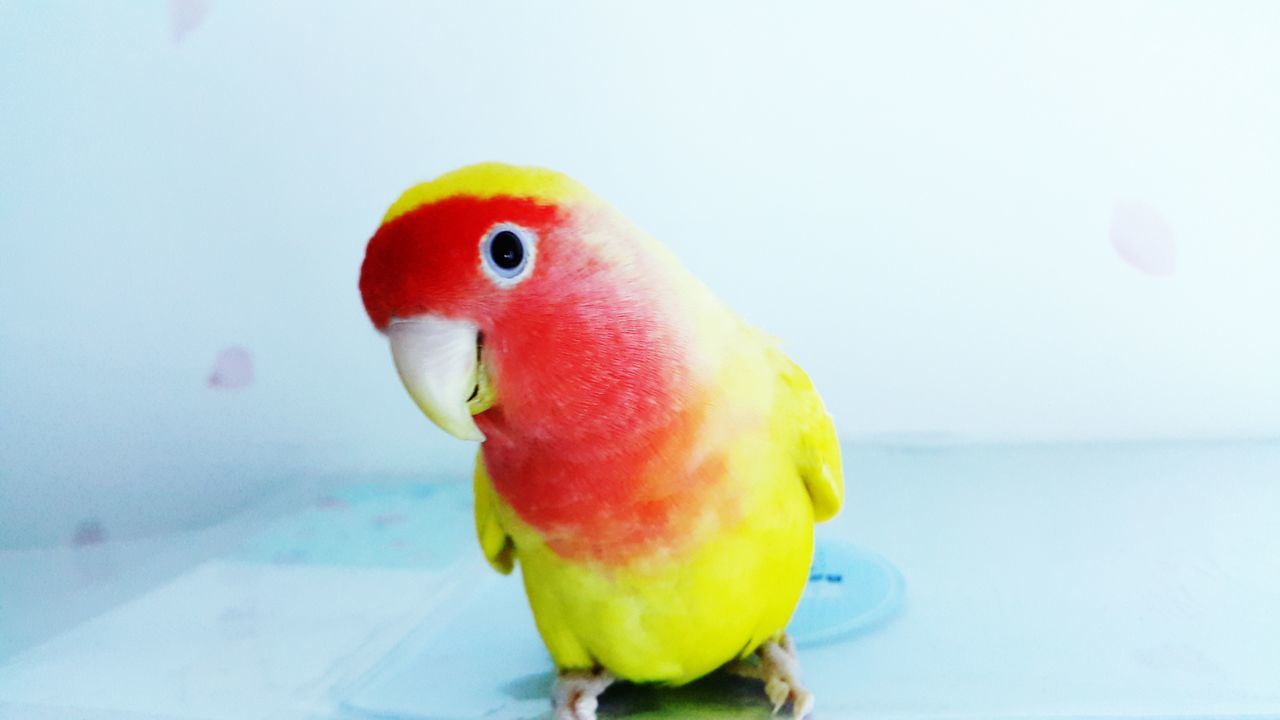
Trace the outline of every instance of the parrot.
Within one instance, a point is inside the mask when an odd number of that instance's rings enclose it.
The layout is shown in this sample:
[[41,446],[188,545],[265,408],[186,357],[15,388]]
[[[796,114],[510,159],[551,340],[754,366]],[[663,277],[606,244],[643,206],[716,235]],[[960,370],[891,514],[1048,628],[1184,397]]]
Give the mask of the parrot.
[[390,206],[366,246],[358,283],[365,310],[375,329],[386,337],[399,379],[418,408],[440,429],[461,440],[480,443],[472,475],[475,529],[485,560],[500,574],[518,568],[537,629],[557,670],[550,697],[555,720],[595,720],[601,694],[614,682],[679,686],[720,670],[759,681],[775,713],[787,706],[797,719],[812,712],[815,696],[803,685],[795,645],[785,631],[809,578],[816,523],[836,516],[845,498],[841,456],[834,424],[808,375],[781,350],[778,341],[747,323],[681,264],[674,254],[582,184],[551,169],[491,162],[465,166],[409,188]]

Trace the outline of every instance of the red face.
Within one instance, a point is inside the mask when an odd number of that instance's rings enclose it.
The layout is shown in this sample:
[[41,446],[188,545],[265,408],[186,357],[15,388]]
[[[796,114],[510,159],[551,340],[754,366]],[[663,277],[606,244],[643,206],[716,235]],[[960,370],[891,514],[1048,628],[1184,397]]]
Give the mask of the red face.
[[[474,419],[487,436],[517,431],[564,437],[611,427],[620,430],[634,428],[640,412],[668,394],[678,374],[679,345],[661,317],[653,279],[662,275],[646,267],[643,253],[635,253],[624,228],[611,226],[609,216],[596,213],[581,217],[565,209],[527,199],[454,197],[420,207],[384,224],[369,243],[359,283],[367,312],[377,328],[386,330],[391,320],[429,314],[473,323],[482,335],[482,364],[496,386],[497,404]],[[585,224],[615,240],[613,255],[629,258],[623,270],[582,239]]]
[[[383,225],[369,243],[359,283],[365,306],[373,324],[383,331],[391,319],[429,313],[472,320],[487,332],[516,306],[529,303],[547,283],[537,276],[564,264],[559,255],[565,219],[555,206],[541,205],[527,199],[455,197],[418,208]],[[507,267],[514,255],[519,255],[524,268]]]
[[[456,414],[430,417],[450,432],[469,425],[484,436],[483,453],[496,490],[529,522],[555,536],[576,526],[554,545],[564,553],[591,553],[590,547],[624,544],[639,547],[661,534],[659,528],[677,527],[675,501],[694,503],[682,488],[706,485],[719,472],[716,457],[691,465],[687,458],[704,410],[689,384],[686,319],[668,267],[641,245],[630,226],[606,208],[572,209],[524,199],[455,197],[422,206],[384,224],[369,243],[360,281],[365,306],[376,327],[390,333],[395,354],[397,329],[429,317],[447,327],[472,328],[478,367],[492,383],[494,402]],[[590,508],[625,508],[637,522],[618,523]],[[427,406],[463,401],[469,386],[460,394],[431,398]],[[572,538],[591,540],[581,548],[570,548]]]

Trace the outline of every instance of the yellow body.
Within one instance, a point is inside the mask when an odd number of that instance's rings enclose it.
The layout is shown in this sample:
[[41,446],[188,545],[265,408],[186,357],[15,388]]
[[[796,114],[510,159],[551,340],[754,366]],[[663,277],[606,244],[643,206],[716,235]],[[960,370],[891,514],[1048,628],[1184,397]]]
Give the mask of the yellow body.
[[[765,641],[783,633],[807,580],[812,556],[814,522],[834,516],[843,500],[840,452],[832,425],[806,375],[766,338],[735,322],[709,403],[721,413],[707,418],[707,443],[727,443],[725,502],[736,506],[732,514],[713,507],[689,531],[699,539],[693,549],[678,556],[659,555],[632,560],[621,568],[566,560],[550,549],[537,531],[523,523],[492,489],[482,458],[478,458],[474,477],[477,532],[487,558],[501,572],[510,572],[516,559],[521,563],[525,587],[540,632],[557,666],[562,669],[603,667],[621,678],[639,682],[686,683],[750,653]],[[758,415],[765,421],[742,428],[733,418]]]

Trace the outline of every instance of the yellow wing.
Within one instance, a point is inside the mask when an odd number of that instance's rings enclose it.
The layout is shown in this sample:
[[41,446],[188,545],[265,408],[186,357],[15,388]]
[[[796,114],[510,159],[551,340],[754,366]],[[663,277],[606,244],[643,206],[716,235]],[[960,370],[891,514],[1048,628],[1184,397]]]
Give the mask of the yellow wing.
[[473,478],[476,532],[482,549],[486,559],[493,568],[504,575],[511,572],[515,563],[515,547],[511,538],[500,524],[498,519],[497,506],[498,500],[485,467],[482,454],[478,453]]
[[778,411],[789,414],[788,423],[797,430],[795,456],[798,470],[813,504],[815,521],[826,521],[837,514],[843,504],[844,488],[840,448],[833,424],[807,373],[777,349],[775,361],[781,380],[782,392],[787,395],[777,405]]

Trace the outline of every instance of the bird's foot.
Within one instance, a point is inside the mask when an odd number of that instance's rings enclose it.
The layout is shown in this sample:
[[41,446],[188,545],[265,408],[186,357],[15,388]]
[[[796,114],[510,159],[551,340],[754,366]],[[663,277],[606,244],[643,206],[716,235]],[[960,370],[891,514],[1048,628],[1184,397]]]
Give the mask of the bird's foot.
[[559,672],[552,691],[553,714],[554,720],[596,720],[596,710],[598,706],[598,696],[613,683],[615,678],[606,671],[567,670]]
[[815,702],[814,696],[801,684],[798,659],[794,645],[790,637],[784,634],[779,641],[768,641],[755,651],[758,662],[753,663],[743,660],[735,662],[727,667],[728,672],[740,676],[764,681],[766,696],[772,704],[775,716],[790,700],[792,711],[792,717],[801,720],[812,712]]

